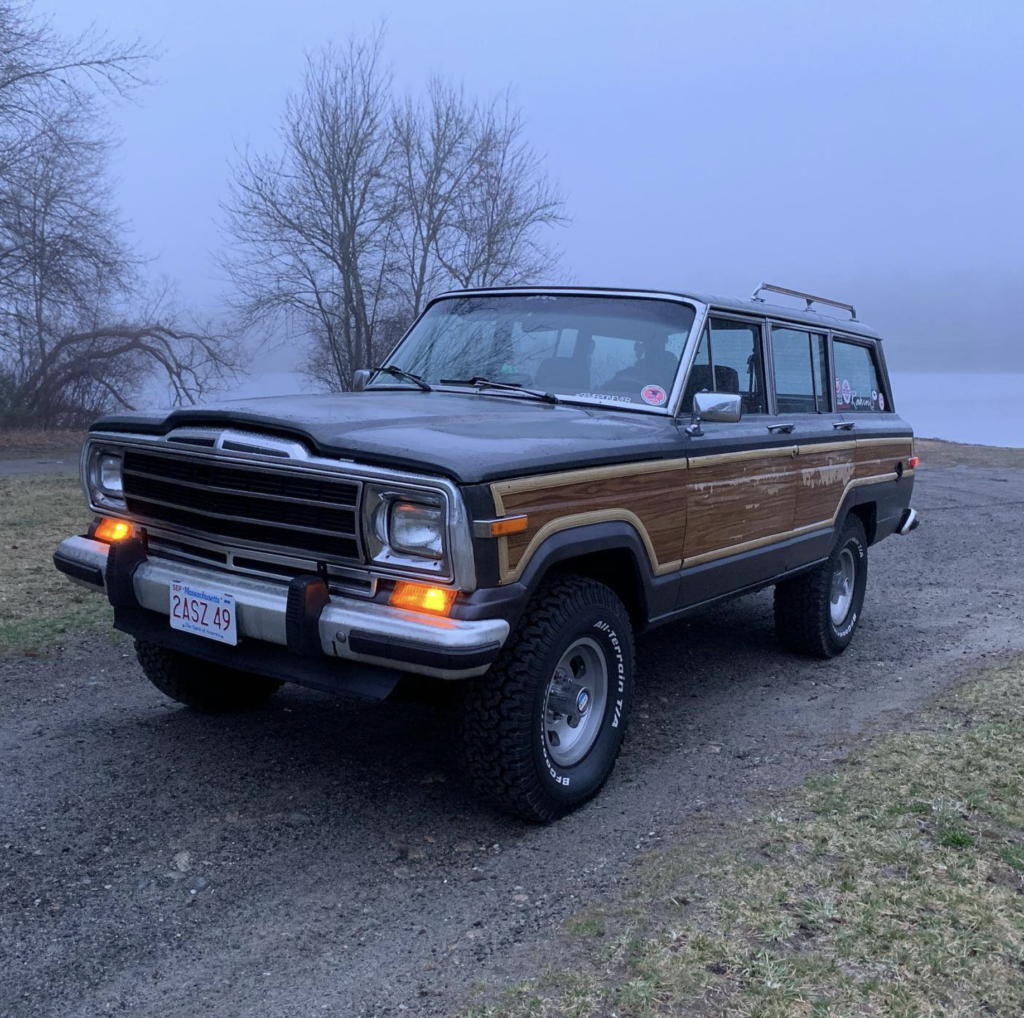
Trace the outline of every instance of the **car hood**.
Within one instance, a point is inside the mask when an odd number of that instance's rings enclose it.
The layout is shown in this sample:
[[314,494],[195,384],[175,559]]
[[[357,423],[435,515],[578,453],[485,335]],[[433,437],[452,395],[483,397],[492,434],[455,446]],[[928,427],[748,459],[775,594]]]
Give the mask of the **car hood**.
[[441,473],[463,483],[479,483],[513,476],[655,458],[679,453],[680,438],[674,423],[662,416],[564,404],[548,404],[524,397],[500,397],[487,394],[370,389],[361,392],[257,398],[162,411],[112,414],[97,420],[93,430],[162,434],[181,426],[239,427],[301,439],[317,454],[427,473]]

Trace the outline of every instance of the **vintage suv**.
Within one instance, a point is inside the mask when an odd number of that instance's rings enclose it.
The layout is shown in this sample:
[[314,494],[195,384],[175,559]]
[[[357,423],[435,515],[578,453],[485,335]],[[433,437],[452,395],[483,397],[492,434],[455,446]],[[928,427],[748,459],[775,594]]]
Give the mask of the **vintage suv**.
[[[468,775],[500,807],[522,817],[550,822],[593,796],[609,776],[622,743],[634,684],[634,635],[719,600],[774,585],[775,625],[784,646],[828,658],[848,646],[862,613],[869,546],[918,522],[910,505],[916,465],[911,428],[896,414],[880,340],[846,305],[763,284],[749,301],[686,293],[577,288],[506,288],[449,292],[432,301],[382,367],[359,373],[355,392],[248,400],[155,413],[116,414],[96,421],[83,447],[82,481],[95,520],[86,535],[65,539],[54,556],[57,569],[110,598],[117,628],[133,636],[143,671],[162,692],[194,708],[224,710],[258,704],[285,680],[356,698],[383,699],[399,686],[418,695],[458,686]],[[765,290],[804,299],[806,310],[765,304]],[[818,303],[844,308],[851,320],[828,318],[812,309]]]

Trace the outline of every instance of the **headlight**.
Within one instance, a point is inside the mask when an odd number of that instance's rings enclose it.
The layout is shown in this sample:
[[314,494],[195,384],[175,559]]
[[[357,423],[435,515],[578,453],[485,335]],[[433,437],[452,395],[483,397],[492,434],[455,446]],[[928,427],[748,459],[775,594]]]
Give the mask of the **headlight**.
[[123,498],[122,461],[120,456],[104,453],[99,456],[98,463],[98,471],[99,488],[104,494],[119,498]]
[[120,453],[110,451],[101,447],[93,446],[88,449],[88,457],[85,467],[84,478],[88,499],[95,506],[114,509],[123,509],[125,505],[122,475],[122,457]]
[[399,501],[392,503],[388,531],[390,544],[396,551],[433,559],[441,559],[443,554],[444,513],[440,507],[420,504],[407,501]]
[[370,562],[383,566],[441,577],[449,575],[451,566],[448,545],[448,504],[444,494],[423,490],[411,490],[397,486],[369,483],[365,486],[363,504],[365,549]]

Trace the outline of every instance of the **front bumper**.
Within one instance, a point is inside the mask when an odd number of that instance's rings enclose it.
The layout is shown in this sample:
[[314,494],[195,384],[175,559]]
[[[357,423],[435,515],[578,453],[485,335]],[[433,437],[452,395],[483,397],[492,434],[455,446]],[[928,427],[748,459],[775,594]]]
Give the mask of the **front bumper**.
[[[445,679],[462,679],[484,674],[509,635],[510,625],[505,619],[460,620],[427,615],[356,599],[333,596],[312,621],[314,646],[318,641],[321,658],[343,659],[393,670]],[[235,597],[239,642],[254,640],[289,648],[288,603],[289,589],[287,585],[143,555],[127,577],[118,578],[127,585],[138,608],[167,616],[170,609],[170,587],[172,580],[224,590]],[[61,543],[54,555],[55,566],[77,583],[98,591],[108,590],[107,574],[110,545],[85,537],[70,537]],[[200,655],[220,645],[197,636],[192,645]]]

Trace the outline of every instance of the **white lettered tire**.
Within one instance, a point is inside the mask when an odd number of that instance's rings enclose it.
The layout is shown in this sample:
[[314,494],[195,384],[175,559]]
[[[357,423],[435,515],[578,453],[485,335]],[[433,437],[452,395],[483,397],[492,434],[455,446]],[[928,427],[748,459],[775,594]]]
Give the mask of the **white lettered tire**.
[[629,615],[618,596],[607,586],[585,576],[565,575],[548,580],[536,593],[494,667],[484,676],[469,683],[463,709],[463,736],[468,774],[477,789],[504,811],[532,821],[551,822],[595,796],[612,772],[625,735],[634,673],[633,635]]

